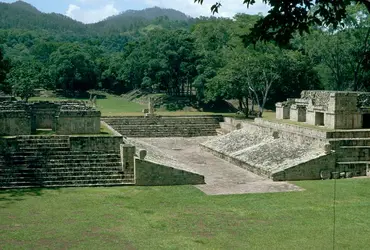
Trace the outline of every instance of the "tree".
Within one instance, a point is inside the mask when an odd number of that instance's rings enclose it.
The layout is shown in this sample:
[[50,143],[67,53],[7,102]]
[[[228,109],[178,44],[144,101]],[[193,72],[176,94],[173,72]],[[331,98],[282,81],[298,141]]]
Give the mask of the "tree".
[[11,91],[9,85],[8,87],[5,80],[10,69],[10,62],[9,60],[5,58],[3,49],[0,46],[0,91],[2,91],[8,93]]
[[23,100],[27,102],[29,98],[33,96],[36,88],[41,87],[42,80],[42,76],[40,72],[42,72],[42,65],[36,62],[28,61],[19,63],[13,67],[9,74],[8,82],[9,82],[12,88],[12,91],[15,96],[19,96]]
[[306,54],[315,62],[316,68],[320,71],[321,79],[325,88],[331,90],[365,90],[369,87],[368,83],[370,79],[369,73],[365,66],[366,64],[366,55],[370,53],[370,15],[366,14],[365,9],[358,6],[353,6],[347,10],[349,14],[345,20],[343,28],[334,30],[332,26],[325,30],[318,28],[314,28],[311,34],[300,37],[292,41],[294,46],[303,49]]
[[[370,13],[370,0],[359,0],[355,1],[343,0],[314,0],[282,0],[278,1],[274,0],[263,0],[264,3],[269,4],[271,8],[266,16],[258,21],[252,29],[250,34],[245,36],[245,41],[255,43],[259,40],[267,41],[274,40],[279,44],[284,45],[288,44],[293,35],[298,31],[302,34],[304,32],[308,32],[310,27],[313,25],[327,26],[332,25],[336,28],[347,15],[346,8],[354,2],[360,4],[364,4]],[[221,3],[217,3],[212,6],[211,10],[213,13],[217,12],[221,6]],[[248,7],[256,2],[255,0],[243,0],[243,3]],[[202,4],[205,0],[195,0],[193,1]]]
[[53,52],[50,57],[50,74],[56,85],[54,86],[57,88],[63,89],[65,92],[84,91],[97,87],[98,73],[97,67],[90,54],[85,51],[89,51],[86,47],[76,44],[66,44],[60,47],[59,47],[57,51]]

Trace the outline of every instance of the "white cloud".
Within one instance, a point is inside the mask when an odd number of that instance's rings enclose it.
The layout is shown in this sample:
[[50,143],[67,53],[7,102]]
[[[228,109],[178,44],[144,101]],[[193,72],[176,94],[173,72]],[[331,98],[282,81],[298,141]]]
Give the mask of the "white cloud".
[[[156,6],[164,8],[171,8],[182,12],[193,17],[206,16],[211,16],[211,7],[217,0],[204,0],[203,5],[194,3],[194,0],[121,0],[113,2],[115,0],[74,0],[75,4],[71,3],[66,11],[66,15],[76,20],[86,23],[91,23],[100,21],[110,16],[118,14],[121,11],[131,9],[142,9]],[[220,9],[219,13],[214,16],[231,17],[238,13],[246,13],[250,14],[267,13],[269,6],[263,4],[261,0],[257,0],[256,3],[248,8],[246,5],[242,4],[243,0],[226,0],[221,2],[223,4]]]
[[[156,6],[166,8],[171,8],[176,9],[185,13],[193,17],[206,16],[212,15],[210,10],[212,5],[217,2],[214,0],[205,0],[203,5],[198,4],[194,3],[194,0],[170,0],[172,1],[164,0],[145,0],[145,3],[149,6]],[[219,11],[219,14],[215,14],[216,16],[229,17],[233,17],[235,14],[240,13],[257,14],[261,12],[262,13],[266,14],[270,7],[261,1],[257,0],[255,4],[247,8],[247,5],[243,4],[241,0],[229,0],[227,1],[222,1],[222,5]]]
[[[73,4],[69,4],[69,6],[66,12],[66,15],[76,20],[80,21],[84,23],[94,23],[113,15],[117,15],[119,12],[114,5],[114,3],[109,3],[104,5],[98,6],[92,6],[94,7],[88,6],[89,7],[83,6],[83,7]],[[100,0],[80,0],[78,1],[86,3],[92,1],[96,2]]]

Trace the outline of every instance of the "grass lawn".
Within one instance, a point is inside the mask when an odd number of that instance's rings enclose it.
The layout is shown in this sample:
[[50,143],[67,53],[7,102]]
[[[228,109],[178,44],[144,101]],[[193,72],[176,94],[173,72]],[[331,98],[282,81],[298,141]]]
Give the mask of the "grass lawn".
[[[148,106],[143,105],[133,102],[131,102],[119,96],[111,95],[106,93],[107,99],[98,99],[97,102],[98,109],[101,111],[103,116],[143,116],[142,110]],[[176,111],[161,111],[155,112],[159,115],[165,116],[188,115],[215,115],[236,116],[236,113],[226,113],[204,112],[198,112]],[[30,101],[50,101],[73,100],[83,100],[87,101],[87,99],[69,98],[42,98],[36,97],[38,98],[31,98]],[[271,116],[272,112],[265,112],[266,115]],[[238,117],[243,118],[243,115]]]
[[[75,188],[59,189],[45,189],[0,191],[0,249],[332,249],[333,223],[333,181],[303,181],[295,183],[307,190],[302,192],[216,196],[207,196],[192,186],[154,187]],[[336,249],[368,249],[370,242],[370,179],[337,180],[336,235]]]
[[[118,96],[111,95],[107,94],[107,98],[105,99],[98,99],[97,102],[98,109],[102,111],[102,115],[107,116],[122,115],[126,113],[130,114],[134,113],[138,114],[138,113],[142,114],[141,112],[144,107],[144,106],[137,103],[131,102],[128,101]],[[52,101],[69,100],[67,99],[76,100],[83,100],[88,101],[88,99],[80,99],[74,98],[76,99],[68,98],[31,98],[30,101]]]

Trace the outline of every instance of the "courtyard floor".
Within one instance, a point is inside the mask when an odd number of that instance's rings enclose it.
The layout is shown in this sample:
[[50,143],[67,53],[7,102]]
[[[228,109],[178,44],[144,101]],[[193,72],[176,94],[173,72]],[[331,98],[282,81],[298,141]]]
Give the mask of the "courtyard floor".
[[208,195],[233,194],[256,193],[284,192],[291,191],[298,191],[303,190],[299,187],[287,182],[274,182],[270,179],[259,176],[251,172],[236,166],[211,154],[201,149],[199,144],[211,139],[213,137],[203,137],[183,138],[175,137],[171,138],[133,138],[127,139],[137,147],[145,149],[149,152],[146,159],[165,165],[203,175],[207,184],[195,186]]

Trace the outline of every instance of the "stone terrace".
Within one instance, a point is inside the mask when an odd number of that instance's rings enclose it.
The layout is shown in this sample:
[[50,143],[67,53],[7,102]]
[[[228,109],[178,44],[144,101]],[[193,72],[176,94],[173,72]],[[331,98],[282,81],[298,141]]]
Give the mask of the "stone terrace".
[[[130,184],[134,184],[134,178],[133,173],[124,173],[122,167],[119,147],[107,147],[103,150],[102,146],[95,150],[90,149],[95,145],[86,145],[83,138],[70,138],[69,136],[19,136],[6,139],[1,139],[2,146],[7,145],[7,147],[2,147],[2,150],[7,149],[1,153],[0,162],[0,188],[25,187],[57,187],[80,186],[104,186]],[[98,137],[96,140],[105,140]]]
[[125,137],[185,137],[208,136],[218,135],[216,130],[220,128],[219,122],[223,120],[223,116],[186,116],[176,117],[166,116],[144,117],[132,116],[134,117],[103,117],[102,119]]
[[255,119],[255,122],[249,122],[230,120],[226,119],[230,126],[235,127],[233,123],[239,123],[240,130],[235,130],[228,134],[211,140],[202,144],[203,148],[219,157],[258,174],[277,180],[321,179],[323,173],[330,178],[334,178],[341,173],[347,177],[356,176],[364,176],[370,162],[370,139],[369,141],[370,130],[326,130],[304,127],[287,123],[267,121],[262,119]]
[[204,148],[209,150],[221,158],[227,158],[232,162],[257,174],[270,177],[274,172],[281,171],[300,164],[325,155],[324,147],[313,147],[310,142],[306,143],[296,144],[281,138],[274,138],[272,132],[270,133],[259,127],[254,128],[256,129],[245,129],[237,130],[231,133],[213,139],[202,144]]

